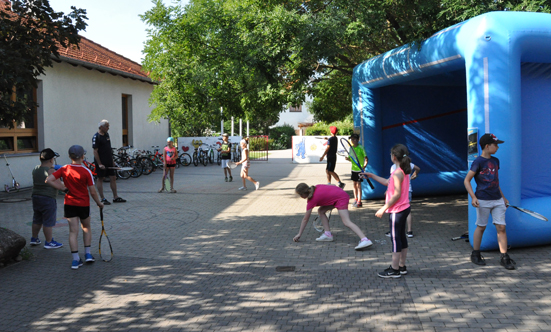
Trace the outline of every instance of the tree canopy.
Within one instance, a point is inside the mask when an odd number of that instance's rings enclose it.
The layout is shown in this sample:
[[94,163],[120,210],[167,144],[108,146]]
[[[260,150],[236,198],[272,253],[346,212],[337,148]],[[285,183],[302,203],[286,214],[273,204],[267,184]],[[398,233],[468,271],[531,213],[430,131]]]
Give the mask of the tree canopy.
[[0,1],[0,60],[0,112],[0,126],[12,128],[15,122],[19,122],[23,120],[33,106],[34,102],[30,93],[36,85],[36,80],[39,75],[44,74],[45,67],[52,66],[52,55],[59,57],[58,49],[73,44],[77,45],[80,40],[78,32],[86,27],[86,11],[72,7],[72,12],[66,16],[63,12],[55,12],[50,6],[48,0],[18,0],[12,1],[11,10],[8,2]]
[[165,6],[161,0],[154,0],[154,7],[143,15],[142,19],[151,26],[145,49],[144,67],[151,72],[152,78],[160,81],[151,98],[151,103],[156,105],[151,118],[169,117],[178,120],[180,125],[191,129],[219,123],[221,106],[224,110],[224,117],[235,116],[251,120],[270,119],[274,124],[285,105],[303,103],[306,93],[312,96],[311,110],[317,119],[328,121],[341,119],[351,113],[351,75],[355,66],[368,59],[401,45],[420,42],[440,30],[469,18],[492,10],[517,10],[549,12],[551,1],[534,0],[334,0],[192,0],[185,6]]

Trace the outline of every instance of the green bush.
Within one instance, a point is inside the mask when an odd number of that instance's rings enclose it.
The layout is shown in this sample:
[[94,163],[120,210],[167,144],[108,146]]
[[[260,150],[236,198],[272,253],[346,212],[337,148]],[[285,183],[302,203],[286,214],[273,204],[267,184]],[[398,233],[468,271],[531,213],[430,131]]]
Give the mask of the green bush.
[[336,121],[331,123],[319,122],[310,127],[306,128],[306,136],[329,136],[331,135],[329,127],[331,126],[335,126],[339,129],[337,135],[342,136],[348,136],[354,133],[354,127],[353,122],[351,117],[341,121]]
[[269,136],[273,141],[270,145],[270,149],[275,150],[290,149],[292,144],[292,136],[296,135],[294,127],[285,123],[284,125],[276,127],[270,129]]
[[249,149],[252,151],[256,151],[265,150],[266,148],[266,139],[262,137],[252,137],[250,138],[249,139]]

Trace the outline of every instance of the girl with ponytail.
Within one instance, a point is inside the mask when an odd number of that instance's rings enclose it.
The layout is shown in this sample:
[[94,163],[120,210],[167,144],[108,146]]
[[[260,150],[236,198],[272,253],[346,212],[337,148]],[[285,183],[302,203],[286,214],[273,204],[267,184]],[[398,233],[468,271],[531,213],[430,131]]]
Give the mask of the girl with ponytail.
[[407,216],[410,214],[409,191],[409,181],[411,170],[409,153],[407,147],[401,144],[397,144],[390,150],[391,160],[396,166],[396,169],[387,180],[372,173],[362,173],[363,176],[371,178],[383,185],[388,187],[384,206],[377,211],[376,216],[381,219],[385,212],[389,213],[390,232],[392,245],[392,263],[389,268],[377,274],[383,278],[400,278],[402,274],[407,274],[407,269],[405,265],[407,255],[408,243],[405,229]]
[[319,206],[318,213],[325,231],[316,241],[332,242],[334,238],[330,230],[328,218],[325,213],[333,208],[337,208],[340,217],[344,225],[349,228],[360,237],[360,243],[354,248],[358,250],[369,247],[373,244],[364,234],[357,225],[351,221],[348,210],[349,198],[348,194],[343,190],[337,186],[331,185],[323,185],[309,186],[305,183],[300,183],[295,189],[297,194],[301,197],[307,200],[307,211],[302,221],[299,232],[293,239],[296,242],[298,242],[309,220],[311,214],[314,207]]

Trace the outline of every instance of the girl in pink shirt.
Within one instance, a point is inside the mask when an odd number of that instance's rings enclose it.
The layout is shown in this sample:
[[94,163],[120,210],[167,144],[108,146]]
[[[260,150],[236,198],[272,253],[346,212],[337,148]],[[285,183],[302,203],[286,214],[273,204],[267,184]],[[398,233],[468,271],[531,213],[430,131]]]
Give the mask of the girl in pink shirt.
[[407,269],[405,265],[407,254],[408,244],[405,229],[407,216],[410,214],[409,193],[409,178],[412,170],[410,165],[411,161],[408,155],[408,151],[407,147],[401,144],[396,144],[391,150],[391,160],[396,165],[396,169],[388,179],[383,178],[371,173],[362,173],[363,175],[371,178],[383,185],[388,187],[386,194],[385,205],[376,212],[376,217],[381,218],[385,212],[389,213],[390,232],[392,244],[392,263],[389,268],[377,274],[383,278],[399,278],[403,274],[407,274]]
[[318,214],[321,221],[325,232],[315,241],[333,241],[333,236],[330,230],[328,219],[325,213],[333,208],[337,208],[340,217],[344,225],[349,228],[360,237],[360,243],[354,248],[357,250],[371,246],[372,242],[365,236],[358,226],[351,221],[348,210],[349,196],[346,192],[337,186],[331,185],[323,185],[309,186],[303,182],[296,186],[296,193],[303,198],[307,200],[307,211],[302,221],[299,232],[293,239],[296,242],[298,242],[309,220],[311,214],[314,207],[319,206]]
[[160,193],[166,190],[165,185],[165,179],[168,175],[170,178],[170,192],[174,193],[178,192],[174,189],[174,174],[177,158],[178,160],[178,154],[177,150],[174,145],[174,137],[167,137],[167,145],[163,151],[163,169],[162,186],[158,192]]

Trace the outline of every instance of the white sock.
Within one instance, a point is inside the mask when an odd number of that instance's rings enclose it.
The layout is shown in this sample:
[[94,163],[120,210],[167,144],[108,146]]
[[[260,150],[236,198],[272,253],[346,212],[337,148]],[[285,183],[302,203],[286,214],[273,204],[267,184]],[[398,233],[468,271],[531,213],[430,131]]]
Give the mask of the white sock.
[[77,262],[80,258],[78,252],[78,251],[76,252],[72,252],[72,254],[73,260],[77,260]]

